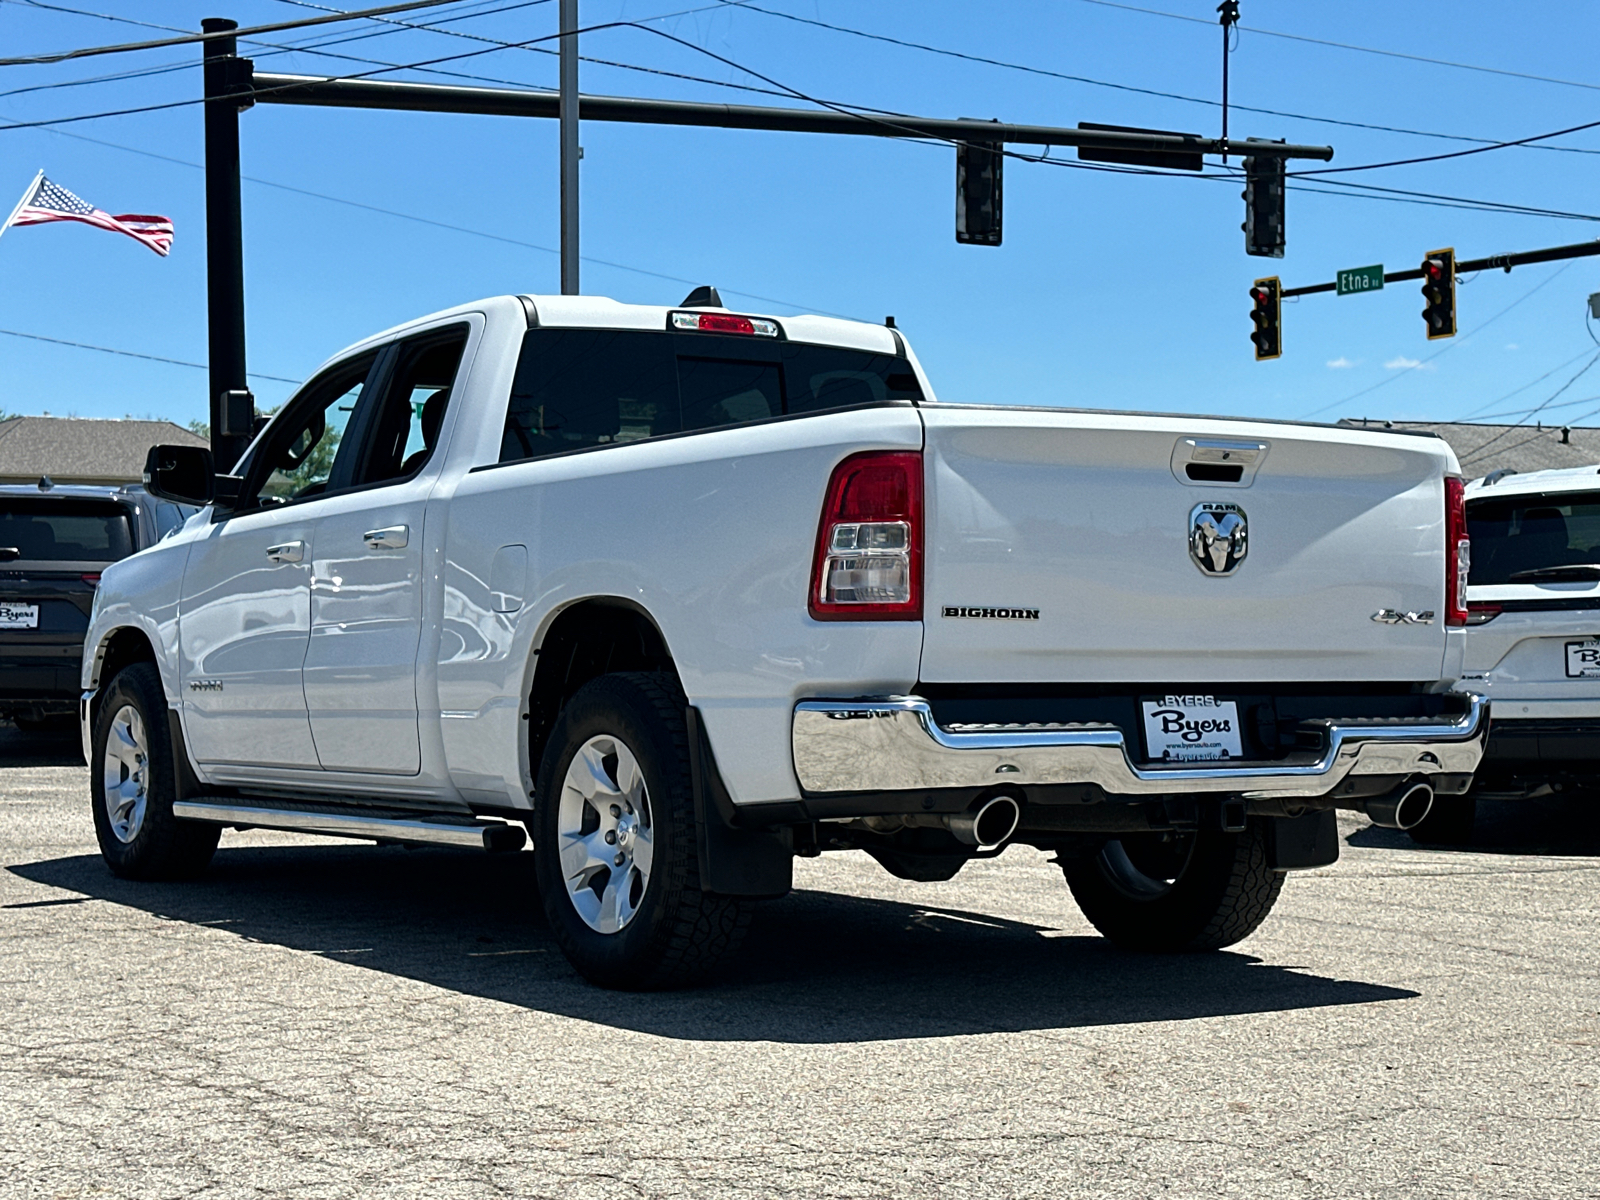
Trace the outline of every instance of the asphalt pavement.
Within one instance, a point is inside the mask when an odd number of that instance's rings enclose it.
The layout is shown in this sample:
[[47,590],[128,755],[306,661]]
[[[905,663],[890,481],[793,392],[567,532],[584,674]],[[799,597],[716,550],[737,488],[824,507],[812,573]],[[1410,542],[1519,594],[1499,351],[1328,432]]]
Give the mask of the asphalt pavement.
[[118,882],[95,852],[84,769],[72,742],[3,730],[0,751],[0,1195],[29,1200],[63,1197],[606,1197],[1600,1197],[1600,799],[1492,806],[1471,848],[1440,851],[1350,820],[1340,863],[1291,878],[1268,924],[1232,952],[1165,959],[1120,954],[1092,933],[1046,856],[1018,847],[941,885],[898,882],[855,852],[798,863],[795,894],[762,907],[743,953],[714,984],[679,994],[627,995],[593,989],[567,968],[536,908],[528,854],[499,857],[230,832],[205,878],[185,885]]

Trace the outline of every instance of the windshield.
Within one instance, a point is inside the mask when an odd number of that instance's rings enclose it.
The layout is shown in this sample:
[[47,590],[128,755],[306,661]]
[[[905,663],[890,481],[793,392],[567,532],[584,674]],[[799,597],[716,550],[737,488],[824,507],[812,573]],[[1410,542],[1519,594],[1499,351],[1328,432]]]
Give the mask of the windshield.
[[127,508],[115,503],[84,500],[6,498],[0,498],[0,561],[113,562],[132,554],[132,536]]
[[1530,495],[1469,501],[1467,511],[1472,559],[1470,585],[1507,584],[1516,573],[1546,568],[1600,563],[1600,493],[1568,493],[1551,495]]

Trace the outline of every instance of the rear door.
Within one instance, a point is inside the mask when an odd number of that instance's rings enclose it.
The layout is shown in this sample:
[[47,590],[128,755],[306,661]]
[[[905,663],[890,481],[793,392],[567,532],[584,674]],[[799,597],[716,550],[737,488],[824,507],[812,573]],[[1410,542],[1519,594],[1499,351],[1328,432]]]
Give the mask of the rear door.
[[304,694],[318,760],[323,769],[413,775],[421,770],[416,668],[422,626],[424,531],[428,498],[437,479],[444,423],[469,336],[470,324],[459,322],[408,338],[387,352],[388,365],[375,385],[355,437],[350,489],[318,505],[310,596],[310,634],[303,670]]
[[114,501],[43,494],[37,497],[7,495],[0,498],[0,703],[69,702],[78,690],[83,641],[100,571],[134,551],[133,514],[127,506]]
[[[927,405],[922,410],[926,427],[926,615],[922,677],[931,682],[1143,683],[1181,693],[1187,684],[1245,681],[1425,681],[1439,678],[1444,652],[1444,453],[1437,439],[1169,416]],[[1384,610],[1416,615],[1416,622],[1373,620]]]
[[180,614],[180,666],[186,734],[197,760],[207,763],[318,768],[301,678],[310,635],[313,542],[317,519],[345,484],[352,470],[343,435],[354,417],[378,355],[369,352],[332,368],[302,390],[245,463],[244,496],[238,509],[212,522],[192,545],[183,583]]

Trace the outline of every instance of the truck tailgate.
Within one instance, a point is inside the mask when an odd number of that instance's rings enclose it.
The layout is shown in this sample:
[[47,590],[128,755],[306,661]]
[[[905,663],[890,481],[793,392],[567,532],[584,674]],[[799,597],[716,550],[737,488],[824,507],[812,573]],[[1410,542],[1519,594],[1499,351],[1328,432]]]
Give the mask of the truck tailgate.
[[[1433,680],[1441,674],[1445,641],[1444,475],[1455,462],[1439,439],[1338,428],[1185,417],[948,405],[924,405],[927,501],[925,638],[920,677],[929,682],[1136,682],[1168,684],[1306,680],[1369,682]],[[1235,505],[1246,526],[1245,555],[1231,574],[1207,573],[1191,555],[1191,516],[1200,504]],[[1227,476],[1246,446],[1259,448],[1239,482],[1189,477],[1189,462],[1205,460],[1197,475]],[[1381,610],[1432,616],[1431,623],[1375,622]],[[1227,567],[1225,547],[1211,564]]]

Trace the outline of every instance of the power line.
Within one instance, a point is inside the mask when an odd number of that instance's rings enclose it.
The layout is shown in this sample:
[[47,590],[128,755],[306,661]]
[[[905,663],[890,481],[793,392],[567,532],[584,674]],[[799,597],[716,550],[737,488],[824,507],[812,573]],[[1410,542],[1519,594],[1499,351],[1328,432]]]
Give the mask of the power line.
[[[1463,421],[1451,423],[1470,424],[1480,424],[1492,418],[1524,415],[1539,411],[1536,407],[1516,410],[1505,410],[1498,412],[1482,414],[1478,421],[1470,422]],[[1548,412],[1600,400],[1600,395],[1592,395],[1548,405],[1541,410]]]
[[[721,0],[725,5],[857,37],[985,65],[1066,81],[1130,92],[1216,108],[1221,106],[1220,101],[1070,74],[889,36],[766,8],[746,0]],[[1460,141],[1492,146],[1499,145],[1492,139],[1418,130],[1230,103],[1230,109],[1344,127],[1444,140]],[[1568,153],[1600,154],[1600,149],[1535,145],[1526,148]],[[1183,18],[1215,28],[1216,22],[1197,18]]]
[[[127,357],[203,370],[208,369],[202,364],[125,350],[72,341],[38,334],[0,328],[0,334]],[[258,372],[250,372],[251,377],[295,385],[302,381]]]
[[1513,430],[1525,424],[1526,420],[1545,409],[1554,400],[1562,394],[1595,365],[1600,359],[1600,350],[1596,350],[1586,363],[1542,403],[1529,411],[1516,422],[1460,459],[1463,464],[1479,455],[1490,446],[1509,434]]
[[[441,63],[477,57],[504,49],[516,49],[556,40],[565,35],[556,33],[528,39],[518,43],[503,42],[481,49],[404,64],[387,64],[370,71],[327,77],[326,82],[335,82],[360,80],[394,70],[423,70]],[[0,125],[0,132],[18,129],[51,127],[62,124],[173,109],[207,103],[208,99],[201,97],[65,117],[25,122],[16,122]],[[692,44],[634,21],[611,21],[585,27],[575,32],[590,33],[619,28],[633,28],[664,37],[694,49],[701,50]],[[694,13],[721,6],[717,4],[709,4],[649,18],[654,21]],[[280,89],[255,87],[252,96],[260,97]],[[413,4],[430,3],[453,3],[457,0],[413,0]],[[736,67],[739,65],[706,51],[700,51]],[[229,31],[228,36],[243,36],[249,30]],[[193,40],[203,40],[214,35],[201,35]],[[280,28],[280,26],[263,26],[256,29]],[[828,105],[826,101],[812,101],[821,105]],[[788,89],[794,96],[804,94]],[[366,13],[352,13],[351,16],[362,16]],[[320,21],[325,18],[315,18],[311,22]],[[283,85],[292,88],[300,84]],[[393,9],[383,9],[374,11],[393,11]]]
[[[909,119],[906,115],[821,99],[792,87],[733,60],[658,29],[633,21],[615,21],[589,27],[585,32],[617,28],[633,28],[668,40],[763,81],[780,90],[769,94],[792,96],[826,109],[906,135],[907,139],[932,144],[954,144],[955,138],[926,136],[917,131],[897,124],[895,118]],[[1404,193],[1397,189],[1379,189],[1374,186],[1329,180],[1324,182],[1334,186],[1368,188],[1410,196],[1412,202],[1436,203],[1443,207],[1582,220],[1596,220],[1588,215],[1417,192]],[[394,70],[417,70],[437,74],[457,74],[427,70],[436,64],[474,57],[504,49],[530,49],[561,36],[557,33],[514,43],[470,35],[471,40],[490,42],[488,48],[404,64],[379,63],[372,71],[329,77],[329,81],[356,80]],[[1057,167],[1125,174],[1168,175],[1172,172],[1054,159],[1049,154],[1033,155],[1002,149],[1004,156]],[[0,131],[19,128],[48,127],[85,120],[179,107],[204,102],[192,99],[128,109],[32,122],[20,122],[0,126]],[[659,20],[721,7],[754,7],[736,0],[719,0],[715,3],[649,18]],[[1238,178],[1234,175],[1198,175],[1202,178]],[[655,70],[651,68],[636,68],[631,64],[609,63],[631,69]],[[711,80],[700,81],[721,86],[734,86]],[[1296,186],[1298,190],[1317,191],[1321,189]],[[274,89],[257,90],[257,95],[264,95]],[[374,63],[369,59],[356,59],[365,63]]]
[[[1600,221],[1600,216],[1512,204],[1508,202],[1486,201],[1411,190],[1387,188],[1338,180],[1317,180],[1328,187],[1315,187],[1302,184],[1285,185],[1292,190],[1354,198],[1426,204],[1432,206],[1511,215],[1537,216],[1571,220]],[[1380,194],[1370,195],[1334,190],[1329,188],[1360,189],[1361,193],[1371,192]]]
[[[560,253],[557,249],[495,233],[378,206],[254,176],[241,175],[241,179],[255,184],[438,228],[554,255]],[[205,169],[202,164],[164,154],[123,145],[73,132],[53,129],[47,131],[54,134],[197,170]],[[586,255],[584,262],[693,287],[705,282]],[[855,320],[859,318],[783,299],[743,291],[736,288],[721,288],[725,292],[803,312]]]
[[[1483,414],[1483,409],[1492,407],[1541,382],[1556,372],[1563,369],[1591,352],[1586,348],[1571,358],[1551,368],[1540,376],[1464,415],[1461,419],[1465,421]],[[1488,415],[1513,415],[1530,410],[1515,410],[1510,413],[1492,414]]]
[[[764,95],[785,96],[788,92],[712,79],[665,69],[593,57],[579,54],[580,62],[694,82]],[[559,51],[543,47],[509,43],[499,39],[407,21],[383,19],[383,23],[393,25],[400,29],[420,30],[487,43],[505,48],[519,49],[551,57],[559,57]],[[338,12],[342,10],[304,0],[278,0],[282,3],[323,11]],[[721,6],[714,3],[689,12],[702,11]],[[549,0],[532,0],[533,3],[545,3]],[[655,17],[643,20],[656,20],[665,18]],[[680,12],[668,16],[686,15]],[[462,78],[482,78],[469,75]],[[508,81],[485,80],[504,83]],[[353,59],[368,62],[373,60]],[[332,55],[328,57],[347,57]]]
[[[1591,90],[1600,90],[1600,85],[1435,58],[1431,57],[1356,45],[1248,26],[1240,26],[1245,31],[1267,36],[1446,67]],[[1215,21],[1208,19],[1136,6],[1111,0],[1081,0],[1086,3],[1203,25],[1215,29]]]
[[1474,155],[1501,149],[1522,146],[1599,127],[1600,121],[1593,121],[1559,130],[1518,139],[1497,142],[1440,154],[1334,168],[1309,169],[1292,171],[1286,174],[1302,177],[1354,172],[1434,162]]
[[1341,399],[1305,414],[1302,419],[1307,419],[1340,407],[1349,402],[1382,388],[1452,350],[1470,339],[1515,308],[1568,270],[1578,260],[1569,260],[1563,266],[1530,289],[1504,308],[1483,322],[1469,333],[1457,339],[1453,339],[1439,350],[1418,362],[1415,366],[1398,372],[1370,386]]
[[80,48],[52,54],[14,57],[0,59],[0,67],[49,64],[80,58],[200,43],[224,37],[240,37],[371,17],[394,12],[412,10],[459,2],[459,0],[404,0],[404,2],[348,13],[276,23],[217,33],[201,33],[151,41]]

